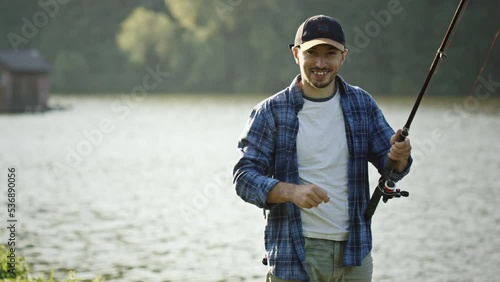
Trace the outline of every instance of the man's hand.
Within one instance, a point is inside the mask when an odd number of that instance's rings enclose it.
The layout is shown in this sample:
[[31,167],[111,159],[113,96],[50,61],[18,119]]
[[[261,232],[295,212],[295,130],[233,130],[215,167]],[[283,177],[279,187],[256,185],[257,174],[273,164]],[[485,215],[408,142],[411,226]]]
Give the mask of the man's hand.
[[410,156],[412,147],[411,146],[410,141],[407,137],[403,142],[397,142],[401,134],[401,129],[400,129],[391,137],[390,142],[392,146],[389,153],[388,157],[393,160],[397,162],[397,163],[394,169],[397,172],[403,172],[406,168],[408,164],[408,160]]
[[297,185],[292,200],[293,203],[302,208],[309,208],[316,207],[323,202],[326,203],[330,200],[329,199],[327,192],[323,189],[313,184],[308,184],[304,185]]
[[323,189],[313,184],[309,184],[299,185],[288,183],[283,182],[279,182],[267,195],[267,203],[272,204],[291,202],[302,208],[309,208],[316,207],[320,204],[324,202],[328,202],[329,198],[327,192]]

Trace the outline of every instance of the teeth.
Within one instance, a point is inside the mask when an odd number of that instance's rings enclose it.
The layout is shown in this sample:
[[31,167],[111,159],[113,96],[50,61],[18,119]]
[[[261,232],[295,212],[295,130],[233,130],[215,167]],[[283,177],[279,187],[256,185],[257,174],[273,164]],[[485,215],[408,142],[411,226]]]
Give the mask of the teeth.
[[318,72],[320,71],[315,71],[313,72],[319,75],[325,75],[328,73],[326,71]]

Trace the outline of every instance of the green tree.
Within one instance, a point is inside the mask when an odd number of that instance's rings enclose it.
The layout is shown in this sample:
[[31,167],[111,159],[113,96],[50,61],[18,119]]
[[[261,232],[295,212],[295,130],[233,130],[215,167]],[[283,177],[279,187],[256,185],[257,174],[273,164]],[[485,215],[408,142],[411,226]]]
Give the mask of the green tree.
[[[159,66],[171,75],[154,92],[197,92],[238,93],[261,92],[272,93],[284,88],[298,71],[287,45],[293,41],[297,26],[310,15],[325,14],[337,18],[343,25],[350,54],[340,73],[349,82],[362,87],[373,93],[414,95],[419,91],[428,69],[459,1],[420,1],[398,0],[374,1],[354,0],[350,1],[294,0],[253,1],[243,0],[146,0],[138,2],[131,0],[92,1],[84,0],[59,5],[58,9],[36,33],[17,45],[21,48],[38,48],[54,65],[52,86],[53,92],[71,93],[88,92],[127,92],[142,81],[145,66]],[[495,14],[500,8],[500,1],[470,2],[447,50],[448,60],[442,63],[427,91],[441,95],[466,94],[472,86],[500,23]],[[0,2],[0,33],[5,40],[0,40],[0,48],[13,50],[13,34],[21,35],[27,29],[25,21],[32,21],[36,13],[44,13],[44,1],[19,0]],[[494,80],[498,77],[500,62],[497,44],[484,71],[484,76],[492,75]],[[396,11],[386,15],[391,6]]]

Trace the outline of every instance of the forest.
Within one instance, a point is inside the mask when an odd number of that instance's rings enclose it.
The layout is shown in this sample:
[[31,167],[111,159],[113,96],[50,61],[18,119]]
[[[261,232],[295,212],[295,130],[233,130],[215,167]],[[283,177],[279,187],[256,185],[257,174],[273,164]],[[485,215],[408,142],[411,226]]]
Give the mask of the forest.
[[[343,26],[349,51],[348,59],[339,73],[348,83],[358,85],[374,94],[387,95],[416,95],[419,90],[454,13],[459,1],[405,0],[353,1],[287,0],[253,1],[247,0],[111,0],[107,1],[87,0],[20,0],[0,2],[0,49],[15,50],[35,48],[52,63],[51,88],[53,93],[68,94],[93,93],[126,93],[141,83],[148,69],[158,69],[168,74],[163,82],[150,91],[159,93],[272,94],[286,87],[299,71],[287,45],[293,41],[298,26],[309,16],[323,14],[336,18]],[[500,81],[500,45],[492,45],[500,24],[500,0],[486,1],[469,1],[446,52],[448,59],[442,62],[428,90],[435,95],[469,95],[491,47],[491,53],[480,78],[494,84]]]

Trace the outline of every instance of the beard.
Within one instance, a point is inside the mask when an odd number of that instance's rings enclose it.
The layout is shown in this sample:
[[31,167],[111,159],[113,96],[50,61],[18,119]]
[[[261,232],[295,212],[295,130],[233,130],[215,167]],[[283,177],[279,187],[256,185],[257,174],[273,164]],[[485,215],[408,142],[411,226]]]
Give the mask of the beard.
[[303,78],[304,81],[313,87],[318,89],[322,89],[327,87],[331,85],[331,84],[335,79],[335,74],[332,70],[328,70],[329,72],[325,78],[323,79],[319,79],[315,78],[315,76],[312,72],[312,71],[307,73]]

